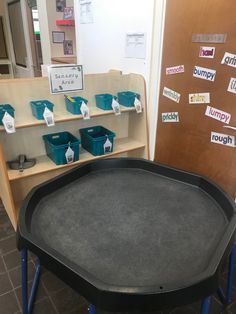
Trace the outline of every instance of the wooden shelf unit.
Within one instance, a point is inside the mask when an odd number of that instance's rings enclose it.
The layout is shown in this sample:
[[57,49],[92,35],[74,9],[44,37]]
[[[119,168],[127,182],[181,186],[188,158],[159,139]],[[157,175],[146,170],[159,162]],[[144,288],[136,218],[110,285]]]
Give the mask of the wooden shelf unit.
[[[44,120],[38,120],[34,117],[22,117],[18,118],[16,116],[15,125],[16,129],[34,127],[43,125],[47,125],[46,124]],[[70,121],[82,119],[82,115],[74,115],[70,113],[64,108],[64,110],[60,112],[56,111],[54,115],[55,123],[65,122]],[[95,108],[95,103],[91,108],[90,112],[90,116],[91,118],[109,115],[113,114],[113,111],[107,110],[102,110],[96,107]],[[121,106],[121,113],[136,111],[135,110],[134,108],[128,108]],[[5,132],[4,126],[0,126],[0,132]]]
[[87,162],[93,160],[109,157],[115,156],[120,154],[145,148],[145,146],[143,143],[127,138],[123,138],[115,141],[114,146],[113,152],[108,155],[96,156],[91,155],[90,153],[83,149],[81,149],[80,154],[79,160],[73,163],[74,164],[57,165],[47,157],[47,155],[40,156],[36,158],[37,163],[34,167],[24,170],[24,172],[15,171],[15,170],[8,169],[8,173],[9,181],[12,181],[35,175],[46,172],[56,170],[62,168],[67,168]]
[[[85,162],[98,159],[119,156],[124,156],[145,158],[149,159],[148,148],[147,123],[146,108],[146,92],[144,80],[142,76],[134,74],[123,75],[117,71],[112,71],[105,74],[95,74],[85,75],[85,90],[70,95],[78,95],[87,99],[91,115],[91,120],[83,120],[81,116],[72,115],[65,110],[64,94],[56,95],[50,94],[48,80],[47,78],[40,78],[5,80],[0,80],[0,103],[9,103],[15,108],[16,124],[16,133],[12,134],[7,134],[4,129],[0,126],[0,196],[13,226],[16,230],[18,212],[23,200],[29,191],[36,185],[64,172]],[[116,133],[113,152],[109,154],[100,156],[94,156],[81,148],[80,151],[80,159],[75,163],[58,166],[51,161],[46,155],[42,135],[62,131],[69,131],[79,138],[79,129],[86,126],[102,125],[112,130]],[[95,94],[108,93],[115,95],[120,91],[131,90],[140,94],[144,110],[142,114],[137,114],[134,108],[121,107],[121,115],[116,116],[112,111],[105,111],[100,109],[95,106]],[[39,121],[32,116],[29,101],[38,99],[48,99],[54,103],[55,126],[48,128],[44,121]],[[8,168],[7,161],[16,159],[19,154],[26,154],[28,158],[36,158],[37,162],[35,166],[29,169],[25,169],[22,173]]]

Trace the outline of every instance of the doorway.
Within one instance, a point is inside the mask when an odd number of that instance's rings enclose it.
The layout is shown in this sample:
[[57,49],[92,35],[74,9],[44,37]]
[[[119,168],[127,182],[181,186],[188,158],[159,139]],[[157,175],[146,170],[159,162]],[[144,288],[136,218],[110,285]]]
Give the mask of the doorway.
[[17,77],[34,77],[41,76],[42,52],[41,47],[40,30],[37,6],[35,1],[16,0],[8,2],[8,12],[13,51],[15,62],[14,61],[15,75]]

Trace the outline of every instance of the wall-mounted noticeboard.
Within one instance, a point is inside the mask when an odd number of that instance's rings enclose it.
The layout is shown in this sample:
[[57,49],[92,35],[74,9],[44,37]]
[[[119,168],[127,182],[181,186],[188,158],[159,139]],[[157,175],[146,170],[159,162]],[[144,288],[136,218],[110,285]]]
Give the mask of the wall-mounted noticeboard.
[[[220,145],[211,141],[212,134],[226,134],[230,137],[236,137],[235,129],[225,128],[225,123],[205,115],[208,106],[218,109],[231,115],[229,126],[236,126],[236,94],[227,91],[230,79],[236,77],[235,68],[221,63],[225,52],[236,54],[236,44],[235,29],[233,21],[235,21],[234,0],[223,1],[219,0],[201,0],[197,1],[181,0],[175,1],[167,0],[162,66],[159,103],[159,111],[156,143],[155,160],[167,165],[206,176],[214,181],[235,198],[236,194],[236,148],[229,145]],[[216,71],[215,80],[209,80],[201,79],[193,76],[195,67],[209,69]],[[226,39],[216,42],[193,42],[193,34],[206,34],[206,39],[211,34],[220,34]],[[198,92],[202,95],[210,94],[210,102],[189,104],[189,94],[196,95]],[[179,112],[179,123],[162,123],[162,113]],[[179,103],[173,101],[163,95],[164,86],[181,95]],[[184,72],[171,75],[166,75],[166,69],[184,64]],[[200,57],[201,46],[211,47],[204,57]],[[215,46],[214,57],[210,58],[209,55]]]
[[57,65],[49,66],[48,70],[49,78],[50,89],[52,94],[65,93],[69,92],[73,92],[84,89],[83,70],[82,65],[78,65],[74,64],[75,65]]

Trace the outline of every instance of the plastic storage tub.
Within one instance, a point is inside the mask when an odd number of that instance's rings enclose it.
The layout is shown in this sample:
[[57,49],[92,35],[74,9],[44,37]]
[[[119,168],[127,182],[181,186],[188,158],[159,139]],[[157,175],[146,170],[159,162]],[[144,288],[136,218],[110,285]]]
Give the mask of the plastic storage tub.
[[54,104],[47,100],[37,100],[35,101],[31,101],[30,103],[32,111],[33,116],[37,119],[40,120],[44,120],[43,114],[46,106],[50,111],[54,112],[53,111]]
[[10,104],[0,104],[0,125],[3,125],[2,120],[6,111],[14,118],[14,114],[15,110]]
[[[83,148],[90,152],[93,156],[103,155],[107,153],[109,153],[113,151],[113,140],[116,135],[115,134],[115,133],[101,126],[95,126],[93,127],[92,127],[80,129],[81,140],[81,144]],[[105,152],[104,145],[107,139],[108,138],[112,145],[110,150]]]
[[101,109],[106,110],[112,110],[112,103],[113,99],[117,100],[117,97],[110,94],[106,94],[108,93],[104,94],[99,94],[95,95],[96,102],[96,106]]
[[[75,115],[80,115],[81,113],[80,107],[83,101],[86,105],[88,102],[89,101],[83,98],[78,96],[73,96],[75,97],[65,97],[65,102],[67,111]],[[71,99],[75,100],[73,101],[69,100]]]
[[134,105],[135,98],[136,96],[139,100],[140,99],[140,95],[137,93],[130,91],[122,91],[124,92],[119,92],[117,93],[118,97],[118,100],[119,104],[127,107],[133,107]]
[[66,156],[65,155],[69,146],[71,147],[71,148],[74,152],[74,158],[73,162],[79,160],[79,148],[80,140],[78,139],[70,133],[68,132],[60,132],[58,133],[48,134],[43,136],[43,139],[45,144],[46,152],[49,158],[58,165],[67,164]]

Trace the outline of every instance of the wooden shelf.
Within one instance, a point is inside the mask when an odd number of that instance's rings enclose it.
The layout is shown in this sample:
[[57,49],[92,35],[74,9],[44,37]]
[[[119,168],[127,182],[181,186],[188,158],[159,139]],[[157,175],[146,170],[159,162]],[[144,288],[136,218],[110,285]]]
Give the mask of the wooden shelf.
[[104,158],[109,157],[128,152],[144,148],[146,145],[135,140],[128,138],[119,139],[115,140],[114,145],[114,150],[112,153],[100,156],[93,156],[88,152],[82,149],[80,155],[80,160],[77,161],[71,164],[59,165],[59,166],[54,163],[46,156],[41,156],[36,158],[37,162],[35,166],[29,169],[25,169],[22,173],[18,171],[14,170],[8,169],[8,176],[10,181],[21,179],[38,174],[59,169],[61,168],[70,167],[89,161]]
[[[113,71],[108,73],[90,74],[84,76],[84,91],[77,91],[77,95],[88,100],[91,120],[83,120],[82,115],[73,115],[66,110],[64,98],[64,94],[52,95],[49,89],[48,78],[26,78],[7,80],[0,80],[0,89],[2,102],[12,104],[15,110],[15,118],[16,132],[12,135],[7,135],[3,126],[0,126],[0,196],[13,226],[16,231],[18,213],[24,199],[31,189],[35,186],[83,163],[99,159],[117,156],[123,156],[149,159],[148,139],[147,132],[146,95],[145,82],[142,76],[137,74],[127,74],[123,75],[120,71]],[[93,125],[102,125],[116,133],[116,138],[114,142],[114,152],[100,156],[94,156],[81,148],[80,153],[79,160],[73,163],[58,166],[46,156],[45,150],[42,138],[46,133],[59,132],[66,130],[77,136],[80,128],[92,126]],[[134,107],[125,107],[121,106],[121,116],[116,116],[112,110],[106,111],[100,109],[96,107],[94,95],[98,94],[107,93],[115,95],[120,91],[126,90],[132,90],[140,94],[144,109],[142,114],[137,114]],[[46,99],[50,101],[55,105],[54,110],[55,127],[51,129],[47,127],[44,120],[37,120],[32,114],[29,102],[36,99]],[[37,162],[35,166],[29,169],[25,169],[22,174],[16,170],[9,169],[6,161],[15,159],[21,153],[31,157],[36,156]]]
[[77,64],[77,57],[72,55],[68,56],[70,57],[52,57],[51,59],[52,63],[61,64]]
[[61,26],[74,26],[75,24],[75,20],[56,20],[56,25]]
[[[16,129],[32,127],[43,125],[47,126],[44,120],[38,120],[32,115],[31,119],[27,118],[22,118],[21,120],[17,120],[16,116],[15,125]],[[57,111],[58,112],[54,112],[54,115],[55,123],[57,123],[76,120],[83,119],[82,115],[74,115],[70,113],[65,110],[65,111],[61,112]],[[91,118],[96,117],[110,115],[114,114],[115,113],[111,110],[102,110],[96,107],[92,107],[94,108],[90,108],[90,116]],[[121,113],[136,111],[134,107],[130,108],[122,107],[121,105]],[[0,132],[5,132],[4,126],[0,126]]]

